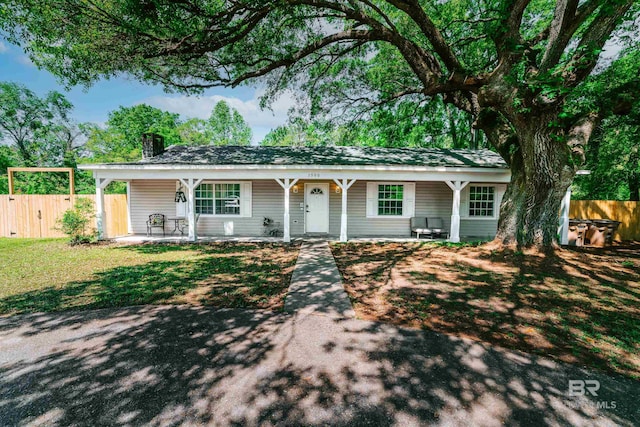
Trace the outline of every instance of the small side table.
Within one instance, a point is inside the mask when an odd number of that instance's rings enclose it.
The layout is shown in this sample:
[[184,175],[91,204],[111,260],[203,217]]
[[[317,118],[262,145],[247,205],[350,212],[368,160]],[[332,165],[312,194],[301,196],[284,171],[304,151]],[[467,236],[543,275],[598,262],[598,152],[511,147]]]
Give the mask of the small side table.
[[171,234],[175,234],[176,232],[180,232],[181,235],[184,235],[184,231],[186,227],[185,223],[186,219],[185,217],[171,217],[166,219],[169,221],[174,221],[174,228]]

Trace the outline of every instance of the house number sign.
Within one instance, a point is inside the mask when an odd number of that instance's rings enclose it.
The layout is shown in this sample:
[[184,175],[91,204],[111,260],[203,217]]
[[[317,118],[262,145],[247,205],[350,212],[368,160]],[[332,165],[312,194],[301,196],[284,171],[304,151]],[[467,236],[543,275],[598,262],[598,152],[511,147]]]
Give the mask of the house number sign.
[[309,178],[320,178],[321,174],[319,173],[308,173],[307,176]]

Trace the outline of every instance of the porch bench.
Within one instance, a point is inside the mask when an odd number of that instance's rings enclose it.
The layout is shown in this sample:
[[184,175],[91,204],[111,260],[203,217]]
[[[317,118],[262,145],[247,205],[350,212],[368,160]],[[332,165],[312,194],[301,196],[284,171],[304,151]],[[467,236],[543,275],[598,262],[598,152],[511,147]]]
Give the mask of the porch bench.
[[420,235],[424,235],[432,239],[435,237],[448,238],[449,234],[448,230],[444,229],[443,220],[440,218],[412,217],[410,221],[411,235],[416,234],[416,238],[420,239]]

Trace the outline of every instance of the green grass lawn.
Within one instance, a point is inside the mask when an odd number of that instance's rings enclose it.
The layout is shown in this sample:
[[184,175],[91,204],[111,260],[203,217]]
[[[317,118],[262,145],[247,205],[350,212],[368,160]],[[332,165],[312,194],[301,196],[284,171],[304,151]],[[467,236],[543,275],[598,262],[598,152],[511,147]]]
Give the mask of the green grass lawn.
[[245,307],[281,309],[297,256],[298,246],[267,243],[166,244],[122,245],[109,244],[69,247],[64,239],[14,239],[0,238],[0,314],[8,314],[125,306],[143,304],[178,303],[205,304],[227,307]]

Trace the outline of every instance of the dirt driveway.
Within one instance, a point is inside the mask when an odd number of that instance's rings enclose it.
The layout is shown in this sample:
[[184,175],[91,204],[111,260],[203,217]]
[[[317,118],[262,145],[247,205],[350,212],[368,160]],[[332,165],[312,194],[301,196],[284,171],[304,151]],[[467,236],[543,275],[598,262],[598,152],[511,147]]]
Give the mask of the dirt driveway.
[[[141,307],[0,318],[0,420],[2,425],[288,425],[500,425],[577,425],[610,424],[631,425],[640,418],[637,402],[640,384],[632,380],[591,373],[572,366],[516,352],[492,349],[482,343],[360,320],[333,320],[325,316],[276,314],[257,310],[220,310],[179,306]],[[569,380],[599,380],[598,396],[568,397]]]

